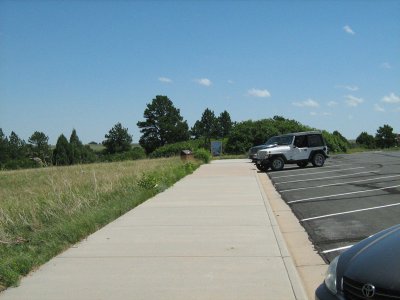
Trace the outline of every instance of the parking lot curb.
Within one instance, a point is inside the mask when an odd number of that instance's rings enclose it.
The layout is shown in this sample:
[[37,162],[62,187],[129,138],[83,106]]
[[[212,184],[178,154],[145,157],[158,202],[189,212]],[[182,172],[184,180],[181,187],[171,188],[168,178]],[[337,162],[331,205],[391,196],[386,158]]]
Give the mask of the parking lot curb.
[[323,259],[318,255],[309,239],[307,234],[293,213],[290,208],[275,189],[267,174],[263,172],[259,172],[255,171],[257,179],[264,201],[269,216],[273,225],[275,235],[284,260],[293,289],[297,299],[313,299],[316,288],[323,282],[327,266]]
[[293,260],[291,256],[284,238],[281,231],[273,210],[269,202],[269,200],[263,184],[262,182],[264,178],[260,178],[260,173],[256,173],[256,177],[268,215],[270,219],[276,240],[281,253],[282,258],[295,296],[297,300],[301,300],[312,299],[308,297]]

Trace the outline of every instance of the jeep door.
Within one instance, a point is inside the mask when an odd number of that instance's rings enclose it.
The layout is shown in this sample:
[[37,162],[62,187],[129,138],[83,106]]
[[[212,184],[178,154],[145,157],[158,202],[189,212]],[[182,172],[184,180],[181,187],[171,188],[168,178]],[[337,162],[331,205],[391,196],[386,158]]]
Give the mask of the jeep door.
[[299,136],[295,136],[295,137],[292,149],[292,158],[290,159],[297,161],[303,160],[307,160],[309,159],[310,151],[308,145],[307,135],[299,135]]

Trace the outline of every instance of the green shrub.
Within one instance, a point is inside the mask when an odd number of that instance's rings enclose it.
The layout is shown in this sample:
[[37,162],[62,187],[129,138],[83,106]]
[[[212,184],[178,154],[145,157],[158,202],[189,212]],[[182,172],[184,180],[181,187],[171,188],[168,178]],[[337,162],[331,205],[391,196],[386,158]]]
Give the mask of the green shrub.
[[203,148],[200,148],[194,151],[194,158],[198,159],[204,162],[204,163],[208,163],[211,159],[212,158],[211,153],[207,150]]
[[193,152],[200,147],[203,142],[202,140],[189,140],[191,141],[177,142],[179,143],[169,144],[165,145],[159,148],[152,152],[149,156],[151,158],[169,157],[173,156],[180,155],[181,151],[184,150],[190,150]]
[[146,155],[144,149],[140,147],[135,147],[130,150],[125,152],[112,154],[104,154],[99,156],[101,162],[116,162],[121,161],[132,160],[145,159]]
[[154,174],[148,174],[144,173],[138,181],[137,184],[140,188],[147,190],[152,190],[157,188],[158,184],[158,180]]
[[12,170],[19,169],[23,169],[40,167],[40,165],[33,160],[26,158],[22,159],[20,159],[10,160],[4,164],[4,169]]
[[350,143],[343,137],[339,134],[332,134],[326,131],[322,131],[322,134],[330,152],[347,152],[348,148],[350,147]]
[[197,167],[194,163],[190,162],[186,162],[184,166],[185,168],[186,173],[189,174],[193,173],[193,172]]
[[145,150],[141,147],[134,147],[128,152],[131,160],[144,159],[146,158],[146,155]]
[[357,138],[356,140],[356,144],[366,148],[368,149],[372,149],[376,148],[376,142],[374,136],[371,135],[366,132],[362,132]]

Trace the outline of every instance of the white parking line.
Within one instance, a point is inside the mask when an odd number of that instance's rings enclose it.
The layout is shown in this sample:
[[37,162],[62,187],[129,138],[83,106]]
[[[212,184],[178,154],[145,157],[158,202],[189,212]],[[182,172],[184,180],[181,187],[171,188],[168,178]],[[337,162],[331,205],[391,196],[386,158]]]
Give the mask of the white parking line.
[[286,175],[284,176],[273,177],[273,179],[276,179],[290,177],[297,176],[314,175],[327,173],[331,173],[334,172],[350,170],[366,168],[364,167],[352,167],[354,168],[341,169],[328,171],[318,172],[307,173],[299,174]]
[[323,251],[320,253],[324,253],[324,254],[338,251],[348,249],[352,247],[354,245],[349,245],[347,246],[341,247],[333,249]]
[[[326,250],[325,250],[320,253],[325,253],[323,254],[334,252],[348,249],[352,247],[354,245],[347,245],[349,246],[345,246],[337,248]],[[372,237],[374,235],[370,235],[368,238]]]
[[[288,169],[280,171],[279,170],[279,174],[287,172],[304,171],[304,168],[295,168],[297,167]],[[337,165],[326,165],[325,164],[324,169],[326,168],[330,168],[342,166],[349,166],[349,164],[339,164]]]
[[375,173],[375,174],[379,172],[378,168],[377,170],[360,172],[348,174],[333,176],[324,177],[312,179],[305,179],[289,181],[274,183],[274,185],[292,183],[294,183],[308,181],[313,181],[329,179],[344,177],[368,173]]
[[364,193],[371,192],[375,191],[388,189],[393,188],[400,187],[400,185],[394,185],[396,186],[392,186],[386,187],[373,189],[360,191],[350,192],[338,194],[329,195],[316,197],[302,199],[286,202],[289,204],[293,203],[304,202],[319,199],[336,197],[340,196],[344,196],[354,194]]
[[305,187],[290,189],[278,191],[281,193],[292,191],[296,191],[300,190],[311,189],[326,187],[333,186],[350,184],[355,183],[370,181],[375,180],[391,178],[396,177],[400,177],[400,175],[390,175],[392,176],[387,176],[372,178],[361,180],[352,181],[348,182],[335,183],[322,185],[317,186]]
[[307,218],[300,220],[300,222],[305,222],[307,221],[319,219],[331,217],[341,215],[347,214],[354,213],[371,210],[396,206],[400,205],[400,203],[394,203],[396,204],[391,204],[387,205],[379,206],[368,208],[356,210],[348,211],[339,213],[324,215],[315,217]]

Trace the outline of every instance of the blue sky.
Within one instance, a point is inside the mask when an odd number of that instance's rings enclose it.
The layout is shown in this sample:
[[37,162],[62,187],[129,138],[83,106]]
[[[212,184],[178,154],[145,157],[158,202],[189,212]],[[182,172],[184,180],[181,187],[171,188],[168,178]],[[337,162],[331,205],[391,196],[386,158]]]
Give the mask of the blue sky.
[[387,123],[400,133],[400,1],[194,1],[83,1],[2,1],[0,3],[0,126],[7,135],[14,131],[26,141],[35,130],[45,132],[53,145],[62,132],[68,137],[74,127],[83,142],[101,142],[110,128],[118,122],[129,129],[136,143],[141,136],[136,123],[142,119],[147,104],[157,95],[168,95],[191,127],[207,107],[218,115],[226,109],[234,121],[255,120],[280,115],[319,129],[337,130],[351,140],[364,130],[374,135],[379,126]]

